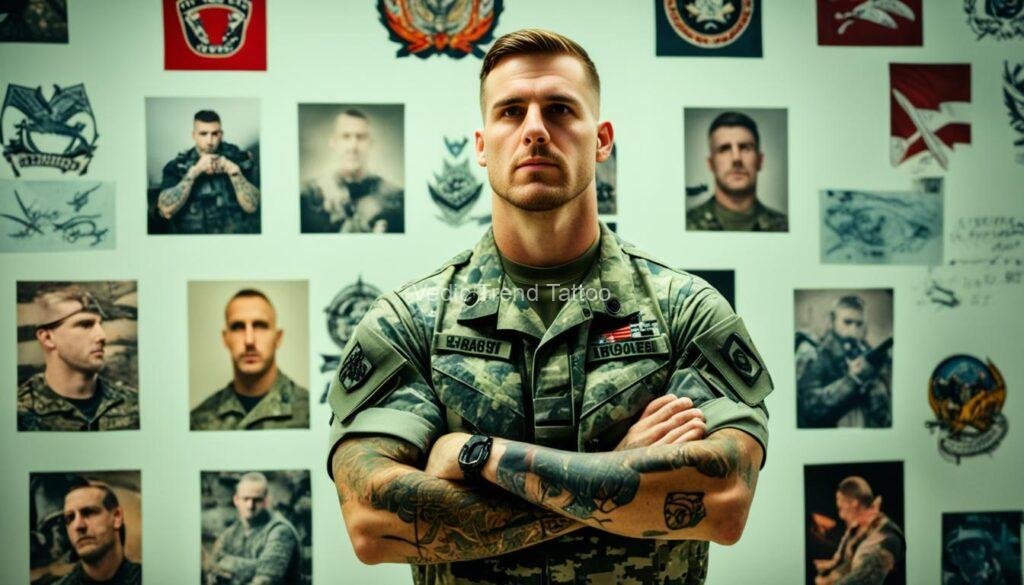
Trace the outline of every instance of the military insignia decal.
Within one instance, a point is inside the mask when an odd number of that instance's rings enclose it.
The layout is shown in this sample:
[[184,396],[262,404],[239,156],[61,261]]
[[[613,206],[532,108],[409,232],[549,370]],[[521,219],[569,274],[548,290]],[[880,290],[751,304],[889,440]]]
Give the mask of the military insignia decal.
[[704,492],[672,492],[667,494],[664,509],[664,513],[666,525],[670,530],[676,530],[695,527],[706,515],[706,510],[703,502]]
[[601,344],[610,343],[633,339],[640,339],[660,335],[660,328],[656,320],[645,320],[634,323],[630,323],[617,328],[613,330],[601,333],[595,343]]
[[423,58],[443,54],[459,59],[471,54],[479,58],[485,55],[479,45],[491,42],[498,17],[503,9],[503,0],[379,0],[378,5],[381,21],[390,32],[391,40],[403,46],[397,52],[398,58],[413,55]]
[[750,348],[736,332],[729,335],[720,351],[722,356],[737,375],[739,375],[748,386],[753,386],[764,369]]
[[1010,40],[1016,38],[1024,38],[1024,2],[1019,0],[965,0],[964,8],[969,26],[976,33],[978,41],[988,36],[992,36],[999,40]]
[[0,117],[0,141],[3,145],[4,158],[10,163],[16,177],[21,176],[21,169],[38,166],[58,168],[63,173],[70,171],[85,175],[95,150],[98,136],[95,119],[83,83],[62,88],[55,85],[49,99],[45,96],[41,87],[33,88],[10,84],[7,89]]
[[265,0],[164,0],[165,69],[178,70],[210,69],[233,70],[266,70],[266,23]]
[[1024,63],[1018,63],[1011,66],[1011,62],[1004,62],[1003,89],[1004,100],[1010,121],[1010,125],[1017,135],[1013,143],[1016,150],[1015,158],[1018,163],[1024,164]]
[[1008,432],[1008,423],[1001,411],[1006,398],[1006,387],[1004,377],[991,360],[984,362],[970,355],[958,354],[944,359],[934,370],[929,381],[928,401],[936,420],[925,423],[927,428],[941,431],[938,446],[941,456],[959,464],[961,458],[991,452],[999,445]]
[[818,45],[867,46],[921,46],[923,42],[922,21],[922,0],[817,0],[818,22]]
[[656,0],[657,36],[656,43],[657,55],[758,57],[762,55],[760,11],[755,0]]
[[[447,155],[443,161],[442,171],[434,173],[434,182],[428,182],[428,189],[432,200],[441,211],[440,219],[450,226],[457,227],[470,221],[468,214],[479,199],[484,184],[472,173],[469,155],[462,156],[469,141],[468,137],[463,136],[459,139],[443,138]],[[486,223],[486,217],[476,219],[478,223]]]
[[339,370],[338,377],[339,382],[346,392],[351,392],[357,388],[369,375],[373,368],[373,365],[362,350],[361,345],[357,342],[343,361]]
[[891,160],[894,167],[912,160],[924,165],[932,160],[943,169],[947,169],[954,144],[971,144],[971,126],[967,113],[971,100],[971,70],[969,64],[902,64],[890,63]]
[[[376,298],[380,296],[381,292],[377,287],[364,283],[360,276],[355,283],[341,289],[324,310],[328,334],[339,350],[343,349],[354,332],[356,326],[366,313]],[[339,369],[341,356],[337,354],[321,354],[322,362],[320,368],[321,373],[333,372]],[[320,403],[326,403],[330,384],[328,383],[325,387],[320,399]]]

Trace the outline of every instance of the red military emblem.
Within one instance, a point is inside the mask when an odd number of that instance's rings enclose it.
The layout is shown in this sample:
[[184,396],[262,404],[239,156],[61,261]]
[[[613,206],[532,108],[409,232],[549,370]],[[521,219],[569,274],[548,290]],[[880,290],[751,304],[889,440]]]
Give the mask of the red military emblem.
[[265,0],[164,0],[165,69],[199,69],[266,70],[266,11]]
[[446,54],[455,58],[461,58],[469,54],[482,58],[485,52],[478,45],[491,42],[498,17],[503,8],[501,0],[379,0],[378,7],[382,23],[390,30],[391,40],[402,44],[396,56],[403,57],[413,54],[423,58],[436,54]]

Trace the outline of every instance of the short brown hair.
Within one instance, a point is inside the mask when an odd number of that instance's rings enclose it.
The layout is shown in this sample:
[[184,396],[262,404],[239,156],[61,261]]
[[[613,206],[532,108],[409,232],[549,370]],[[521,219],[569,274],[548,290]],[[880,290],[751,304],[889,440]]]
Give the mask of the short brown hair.
[[837,491],[846,497],[851,498],[859,502],[863,507],[870,507],[874,499],[874,495],[871,487],[864,478],[857,476],[851,476],[842,480],[838,486]]
[[569,55],[581,62],[598,99],[600,95],[600,79],[595,65],[585,50],[576,42],[563,35],[544,29],[521,29],[502,36],[495,41],[484,57],[480,75],[480,94],[482,102],[484,81],[500,61],[510,56],[543,54],[550,55]]

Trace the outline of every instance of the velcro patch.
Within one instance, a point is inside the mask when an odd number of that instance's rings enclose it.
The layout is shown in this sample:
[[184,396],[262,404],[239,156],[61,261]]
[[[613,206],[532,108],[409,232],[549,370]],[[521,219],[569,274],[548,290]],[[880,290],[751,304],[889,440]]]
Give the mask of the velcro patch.
[[734,396],[749,406],[756,406],[772,391],[773,385],[770,375],[766,370],[758,353],[751,343],[745,327],[740,317],[733,315],[695,337],[693,341],[703,356],[710,364],[717,375],[704,372],[724,383]]
[[461,353],[506,359],[511,357],[511,343],[507,341],[445,333],[437,333],[434,344],[436,350],[443,351]]
[[606,342],[590,343],[588,350],[588,363],[602,361],[648,355],[663,355],[669,353],[668,342],[665,335],[660,335],[656,337],[623,340],[610,343]]
[[733,332],[729,335],[720,351],[721,355],[737,374],[745,381],[748,386],[753,386],[757,379],[762,373],[764,369],[757,357],[737,333]]
[[343,389],[349,394],[360,386],[367,378],[373,369],[373,365],[364,352],[360,344],[357,341],[344,360],[339,369],[338,376],[338,380]]

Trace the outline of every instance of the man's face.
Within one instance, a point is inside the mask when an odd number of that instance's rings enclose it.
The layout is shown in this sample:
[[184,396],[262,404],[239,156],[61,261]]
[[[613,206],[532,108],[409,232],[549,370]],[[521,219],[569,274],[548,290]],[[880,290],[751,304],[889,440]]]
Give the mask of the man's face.
[[373,143],[368,120],[343,114],[336,118],[333,133],[328,144],[337,156],[338,170],[344,175],[356,175],[365,171],[369,153]]
[[202,154],[215,153],[222,139],[223,133],[220,122],[206,122],[195,120],[193,124],[192,136],[195,142],[197,150]]
[[236,492],[233,498],[233,502],[239,514],[240,519],[246,522],[250,521],[253,517],[261,511],[267,508],[267,492],[266,485],[259,482],[251,481],[240,481],[236,489]]
[[716,186],[726,194],[736,196],[753,196],[756,192],[757,174],[761,169],[764,155],[759,152],[752,133],[748,129],[738,126],[724,126],[716,129],[709,137],[710,154],[708,158],[708,165],[715,179]]
[[[103,367],[105,360],[105,346],[106,338],[101,316],[91,312],[80,312],[69,317],[55,327],[37,330],[37,338],[44,347],[55,350],[58,357],[72,369],[88,373],[96,373]],[[71,301],[80,306],[78,301]]]
[[[952,560],[963,573],[972,576],[985,570],[988,563],[989,554],[984,541],[978,540],[971,540],[955,545],[952,551]],[[982,578],[977,580],[982,583]]]
[[863,508],[858,501],[854,498],[847,497],[840,492],[836,492],[836,505],[839,516],[847,526],[851,526],[855,524]]
[[236,373],[248,375],[261,375],[274,365],[276,350],[281,343],[283,332],[276,328],[276,316],[273,307],[259,296],[234,298],[228,305],[225,312],[226,324],[222,334],[223,342],[230,352]]
[[857,309],[846,307],[840,307],[835,310],[833,318],[833,328],[836,334],[841,338],[863,340],[866,336],[866,328],[863,312]]
[[583,63],[569,55],[525,55],[505,58],[491,71],[484,82],[482,100],[484,128],[475,133],[478,163],[487,168],[490,183],[494,193],[515,207],[529,211],[544,211],[557,208],[578,196],[595,182],[595,164],[608,159],[612,145],[612,128],[609,122],[598,123],[598,95],[588,80]]
[[78,556],[87,561],[101,558],[112,548],[119,537],[118,533],[123,523],[123,514],[121,509],[107,510],[102,503],[105,494],[101,488],[86,487],[73,490],[65,496],[64,517],[69,539]]

